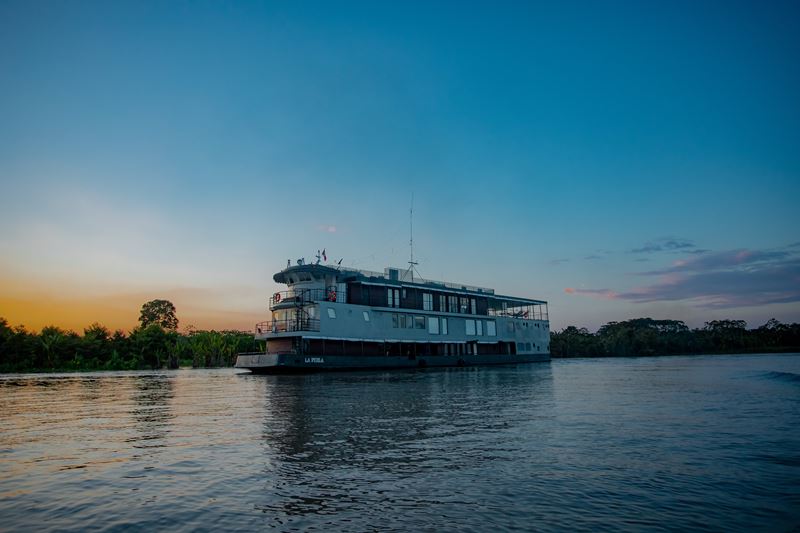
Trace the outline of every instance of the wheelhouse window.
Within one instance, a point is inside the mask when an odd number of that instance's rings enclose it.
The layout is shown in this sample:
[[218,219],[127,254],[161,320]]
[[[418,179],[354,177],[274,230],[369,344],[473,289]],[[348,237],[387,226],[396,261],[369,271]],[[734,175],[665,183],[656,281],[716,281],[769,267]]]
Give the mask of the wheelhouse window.
[[434,334],[438,335],[439,333],[439,321],[438,317],[428,317],[428,331],[430,334]]
[[459,312],[463,314],[469,313],[468,312],[468,308],[469,302],[468,298],[464,297],[460,297],[460,308]]
[[430,311],[434,310],[433,309],[433,297],[431,293],[423,293],[423,310]]
[[441,312],[445,312],[446,310],[446,297],[443,295],[439,295],[439,309],[437,309]]
[[475,315],[476,314],[477,314],[476,300],[473,298],[471,299],[470,300],[471,310],[471,314]]

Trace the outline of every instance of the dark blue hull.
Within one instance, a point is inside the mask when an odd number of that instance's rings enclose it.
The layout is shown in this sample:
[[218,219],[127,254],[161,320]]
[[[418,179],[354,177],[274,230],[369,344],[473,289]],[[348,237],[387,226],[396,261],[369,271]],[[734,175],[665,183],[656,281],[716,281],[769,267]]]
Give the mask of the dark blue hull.
[[399,369],[438,367],[451,367],[485,365],[501,365],[550,361],[550,354],[486,355],[433,356],[419,356],[415,358],[399,356],[324,355],[326,356],[259,353],[261,354],[239,354],[235,367],[249,370],[254,373],[274,374],[279,373],[296,373],[329,371]]

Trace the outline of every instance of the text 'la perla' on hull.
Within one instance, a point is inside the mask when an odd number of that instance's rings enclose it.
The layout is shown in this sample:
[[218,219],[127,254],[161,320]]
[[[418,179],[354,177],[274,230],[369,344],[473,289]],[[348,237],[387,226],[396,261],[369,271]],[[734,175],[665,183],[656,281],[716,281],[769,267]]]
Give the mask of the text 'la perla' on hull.
[[266,341],[266,352],[238,354],[236,367],[259,373],[304,372],[335,370],[380,369],[510,364],[549,361],[549,321],[546,301],[498,295],[492,289],[449,283],[414,279],[413,272],[389,267],[382,273],[300,262],[275,274],[274,281],[288,285],[288,290],[275,293],[269,301],[272,319],[256,325],[255,339]]

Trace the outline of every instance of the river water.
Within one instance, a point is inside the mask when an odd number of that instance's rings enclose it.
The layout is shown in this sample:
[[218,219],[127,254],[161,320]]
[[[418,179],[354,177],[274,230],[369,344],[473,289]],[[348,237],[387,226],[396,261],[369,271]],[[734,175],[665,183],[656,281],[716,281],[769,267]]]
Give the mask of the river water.
[[233,369],[0,376],[0,530],[314,530],[585,530],[737,530],[790,531],[800,526],[800,354],[561,360],[514,367],[257,377]]

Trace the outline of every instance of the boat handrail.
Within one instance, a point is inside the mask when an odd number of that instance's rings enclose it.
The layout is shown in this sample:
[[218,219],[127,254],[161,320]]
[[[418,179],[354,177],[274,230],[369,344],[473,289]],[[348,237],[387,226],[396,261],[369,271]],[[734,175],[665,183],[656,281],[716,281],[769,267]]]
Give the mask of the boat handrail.
[[320,331],[320,320],[302,317],[298,318],[289,318],[281,320],[273,320],[260,322],[255,325],[255,330],[257,334],[275,333],[279,333],[297,331],[309,331],[316,332]]

